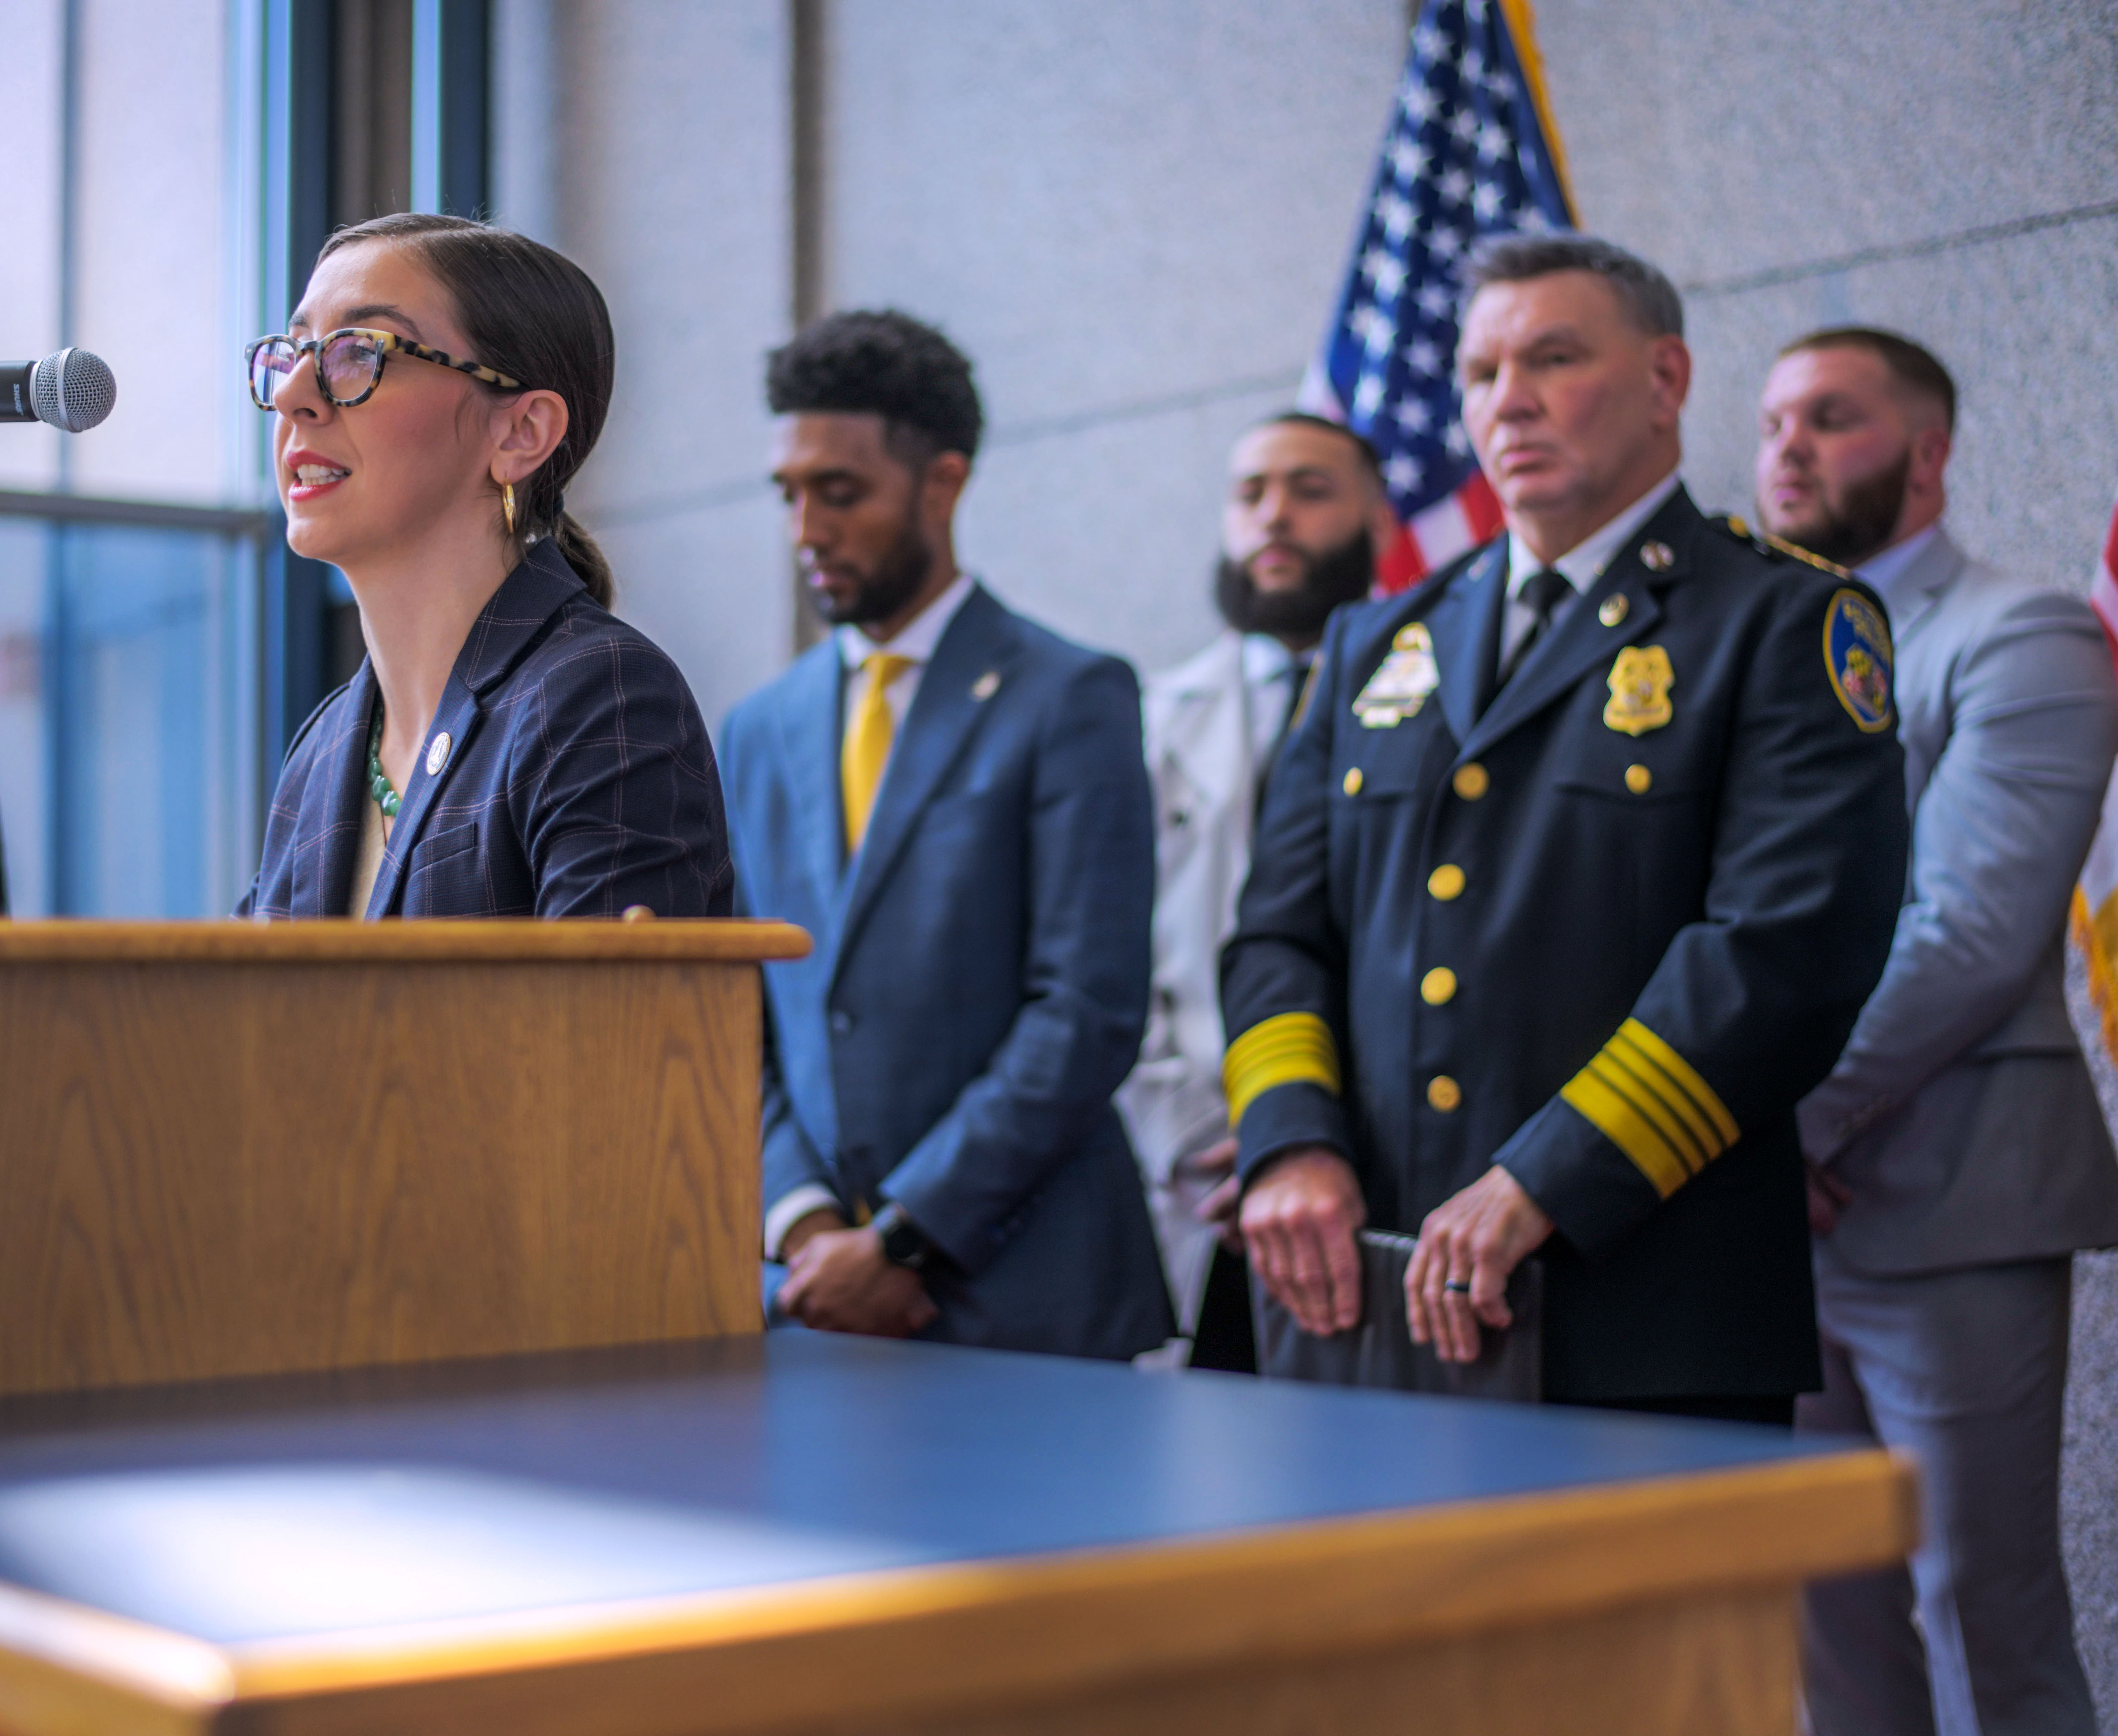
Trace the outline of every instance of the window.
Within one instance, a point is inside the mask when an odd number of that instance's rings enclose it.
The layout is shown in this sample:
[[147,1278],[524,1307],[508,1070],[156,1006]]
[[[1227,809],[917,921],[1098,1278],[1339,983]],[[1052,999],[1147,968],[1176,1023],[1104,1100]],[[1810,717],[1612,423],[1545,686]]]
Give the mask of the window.
[[217,0],[164,0],[150,30],[124,0],[21,0],[10,7],[6,91],[15,157],[0,300],[12,315],[1,344],[19,359],[77,343],[106,358],[118,380],[118,404],[101,427],[73,436],[34,425],[0,426],[0,833],[15,913],[192,916],[224,912],[238,894],[257,846],[258,765],[257,573],[270,521],[258,506],[257,433],[238,415],[242,381],[226,358],[253,316],[255,147],[235,15]]
[[263,808],[292,730],[361,658],[357,617],[342,577],[285,550],[267,466],[267,420],[249,402],[239,359],[249,338],[281,326],[330,228],[396,208],[478,210],[486,196],[485,0],[162,0],[148,29],[132,0],[12,0],[0,76],[12,159],[0,210],[11,243],[0,252],[1,352],[23,359],[76,343],[104,357],[118,381],[118,405],[102,427],[74,436],[35,425],[0,425],[0,856],[13,914],[206,917],[226,913],[240,896],[257,859]]

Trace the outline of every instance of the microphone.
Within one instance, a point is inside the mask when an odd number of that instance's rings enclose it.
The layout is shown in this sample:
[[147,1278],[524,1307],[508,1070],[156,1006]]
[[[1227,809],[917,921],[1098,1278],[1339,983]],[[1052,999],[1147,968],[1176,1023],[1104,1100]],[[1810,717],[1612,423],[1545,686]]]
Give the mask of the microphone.
[[117,390],[113,372],[100,357],[80,348],[69,348],[33,362],[0,362],[0,422],[39,421],[68,432],[81,432],[105,420],[114,404]]

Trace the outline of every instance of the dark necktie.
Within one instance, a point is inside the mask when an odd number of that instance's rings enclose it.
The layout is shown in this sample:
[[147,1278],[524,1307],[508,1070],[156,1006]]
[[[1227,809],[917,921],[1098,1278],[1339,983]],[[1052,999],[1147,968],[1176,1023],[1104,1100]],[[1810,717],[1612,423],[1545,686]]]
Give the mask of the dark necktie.
[[1550,629],[1553,615],[1560,603],[1573,594],[1573,588],[1563,575],[1548,567],[1533,575],[1524,584],[1519,596],[1533,611],[1533,619],[1527,632],[1502,663],[1496,685],[1496,692],[1503,688]]
[[1256,774],[1256,806],[1261,810],[1267,782],[1297,719],[1297,714],[1316,653],[1312,651],[1293,653],[1287,667],[1274,676],[1275,685],[1284,681],[1288,689],[1287,702],[1280,727]]

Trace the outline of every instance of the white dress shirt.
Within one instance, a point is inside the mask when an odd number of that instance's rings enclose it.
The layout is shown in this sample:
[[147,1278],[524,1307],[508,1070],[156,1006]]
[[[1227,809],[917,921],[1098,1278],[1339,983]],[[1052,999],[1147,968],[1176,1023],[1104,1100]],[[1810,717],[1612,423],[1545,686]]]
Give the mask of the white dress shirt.
[[1307,663],[1297,658],[1279,639],[1266,634],[1249,634],[1243,636],[1241,650],[1252,760],[1260,776],[1268,769],[1306,674]]
[[[886,643],[872,640],[858,626],[845,625],[835,629],[835,640],[849,678],[858,671],[869,657],[881,654],[904,657],[911,662],[885,689],[885,699],[891,711],[894,727],[901,728],[924,672],[944,632],[971,592],[974,580],[968,575],[960,573],[946,589]],[[843,705],[844,727],[850,727],[855,706]]]
[[[890,641],[877,643],[856,626],[844,625],[835,629],[835,642],[844,667],[844,680],[850,683],[869,657],[879,654],[900,656],[911,660],[883,691],[896,729],[900,731],[925,670],[949,624],[970,594],[974,580],[960,572],[949,586]],[[767,1258],[777,1259],[786,1234],[800,1219],[813,1211],[838,1208],[837,1198],[825,1187],[812,1184],[797,1187],[770,1206],[763,1224],[763,1247]],[[842,705],[842,731],[850,727],[856,707],[851,703]]]
[[[1563,599],[1553,610],[1550,621],[1555,628],[1578,597],[1589,591],[1625,542],[1646,523],[1679,487],[1679,473],[1674,469],[1658,484],[1549,566],[1567,580],[1575,596]],[[1537,613],[1521,594],[1529,579],[1547,566],[1512,530],[1509,538],[1508,602],[1504,619],[1500,664],[1502,668],[1533,626]]]

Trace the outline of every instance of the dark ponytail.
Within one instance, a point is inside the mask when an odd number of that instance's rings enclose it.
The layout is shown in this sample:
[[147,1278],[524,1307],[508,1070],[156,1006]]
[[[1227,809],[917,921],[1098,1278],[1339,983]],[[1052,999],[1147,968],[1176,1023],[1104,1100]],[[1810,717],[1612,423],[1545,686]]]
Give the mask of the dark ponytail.
[[578,521],[562,510],[552,534],[561,553],[582,579],[591,598],[605,609],[611,607],[614,595],[614,578],[611,567],[599,547]]
[[563,492],[594,446],[607,417],[614,376],[614,336],[604,298],[586,272],[562,254],[527,238],[463,217],[400,212],[341,229],[326,241],[318,261],[345,246],[373,240],[402,246],[413,251],[452,299],[474,360],[534,388],[556,391],[569,408],[568,431],[550,459],[516,489],[517,541],[551,537],[598,604],[608,608],[615,594],[611,566],[587,532],[564,509]]

